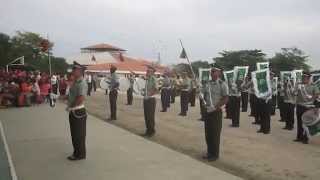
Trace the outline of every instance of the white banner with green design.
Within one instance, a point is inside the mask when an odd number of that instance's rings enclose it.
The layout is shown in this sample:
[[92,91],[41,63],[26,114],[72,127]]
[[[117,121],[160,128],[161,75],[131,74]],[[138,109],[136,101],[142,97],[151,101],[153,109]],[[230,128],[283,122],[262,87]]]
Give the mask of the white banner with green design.
[[319,89],[320,87],[320,73],[315,73],[317,74],[312,74],[312,83],[316,85]]
[[254,87],[255,93],[258,98],[264,98],[262,99],[269,97],[272,93],[272,88],[270,78],[270,73],[269,69],[265,69],[261,70],[252,72],[252,80]]
[[286,80],[290,79],[291,81],[292,77],[292,73],[293,75],[292,71],[281,71],[280,74],[280,80],[282,83]]
[[209,68],[201,68],[197,69],[199,70],[199,79],[202,86],[203,84],[201,83],[205,83],[211,80],[211,69]]
[[257,69],[258,71],[261,70],[265,69],[269,69],[269,62],[260,62],[255,65],[257,65]]
[[234,70],[230,70],[232,71],[225,71],[224,73],[224,77],[225,81],[227,84],[229,88],[231,88],[233,83],[234,83]]
[[250,66],[235,66],[234,69],[234,78],[235,82],[240,81],[244,81],[248,73],[249,67]]
[[294,83],[294,84],[299,83],[303,82],[302,81],[303,70],[293,70],[292,72],[292,76]]

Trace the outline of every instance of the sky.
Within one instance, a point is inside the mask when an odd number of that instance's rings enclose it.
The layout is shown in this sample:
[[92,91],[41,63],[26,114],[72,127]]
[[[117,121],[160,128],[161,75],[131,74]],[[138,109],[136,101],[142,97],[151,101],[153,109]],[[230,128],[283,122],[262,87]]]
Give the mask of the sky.
[[159,51],[161,55],[161,63],[170,64],[182,62],[178,57],[181,51],[179,39],[181,39],[191,60],[208,60],[219,55],[218,53],[225,50],[262,49],[270,58],[283,47],[298,47],[311,57],[309,63],[315,69],[320,69],[320,52],[318,48],[320,41],[320,0],[314,0],[202,0],[66,0],[1,0],[0,13],[0,32],[12,35],[18,30],[35,32],[40,34],[44,37],[48,35],[50,40],[54,42],[54,55],[64,57],[72,56],[79,53],[81,47],[102,43],[108,43],[128,50],[128,55],[152,59],[156,59]]

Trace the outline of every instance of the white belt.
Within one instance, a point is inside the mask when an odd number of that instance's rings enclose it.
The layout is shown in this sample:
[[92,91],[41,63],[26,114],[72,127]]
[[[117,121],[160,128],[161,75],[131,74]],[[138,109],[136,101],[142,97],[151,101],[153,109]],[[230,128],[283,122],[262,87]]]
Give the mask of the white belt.
[[72,107],[74,108],[69,108],[69,111],[72,111],[84,108],[86,107],[83,105],[79,105],[81,106]]

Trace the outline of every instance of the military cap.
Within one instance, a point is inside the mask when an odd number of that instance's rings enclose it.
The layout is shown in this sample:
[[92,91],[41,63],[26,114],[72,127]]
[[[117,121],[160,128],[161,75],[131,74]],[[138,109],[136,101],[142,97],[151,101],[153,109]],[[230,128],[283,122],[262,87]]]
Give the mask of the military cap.
[[75,61],[73,61],[73,64],[72,69],[79,69],[84,71],[85,69],[86,71],[86,67],[82,65]]
[[147,65],[145,66],[149,69],[147,70],[151,70],[155,72],[156,70],[157,69],[153,66],[151,65]]
[[112,64],[111,66],[110,64],[110,69],[117,70],[117,67],[116,66]]
[[303,73],[303,77],[311,77],[312,75],[308,72],[304,71]]
[[223,71],[223,69],[218,65],[215,63],[210,64],[211,67],[211,71]]

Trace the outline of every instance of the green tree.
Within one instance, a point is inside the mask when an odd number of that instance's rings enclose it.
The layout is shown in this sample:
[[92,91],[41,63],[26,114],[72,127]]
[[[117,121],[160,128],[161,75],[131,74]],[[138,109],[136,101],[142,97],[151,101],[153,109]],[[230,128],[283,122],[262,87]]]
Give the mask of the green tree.
[[11,47],[10,36],[3,33],[0,33],[0,66],[4,66],[8,63],[9,59],[9,54]]
[[270,58],[270,63],[273,71],[278,74],[281,72],[279,71],[290,71],[296,69],[302,69],[306,71],[310,71],[310,67],[307,63],[308,59],[308,56],[301,50],[295,47],[291,48],[283,48],[282,47],[281,52],[277,52],[274,57]]
[[210,68],[210,65],[208,61],[204,61],[200,60],[199,61],[195,61],[191,63],[192,68],[197,77],[198,77],[199,73],[199,68]]
[[[5,50],[6,53],[7,51],[7,55],[3,61],[1,56],[1,66],[5,66],[9,62],[19,57],[24,56],[25,58],[25,64],[37,70],[49,72],[49,62],[47,53],[40,52],[40,43],[46,38],[41,37],[39,34],[31,32],[25,32],[17,31],[15,35],[9,40],[10,47]],[[49,42],[49,50],[51,58],[52,72],[65,72],[68,66],[64,58],[58,58],[54,57],[50,50],[52,50],[54,44],[51,42]],[[6,45],[6,40],[5,36],[0,36],[0,51],[1,47]]]
[[258,62],[262,62],[267,61],[265,56],[267,56],[260,50],[241,50],[237,51],[224,51],[220,53],[220,57],[213,58],[213,59],[217,65],[218,65],[226,70],[230,70],[234,68],[234,66],[249,66],[249,72],[256,70],[256,63]]

